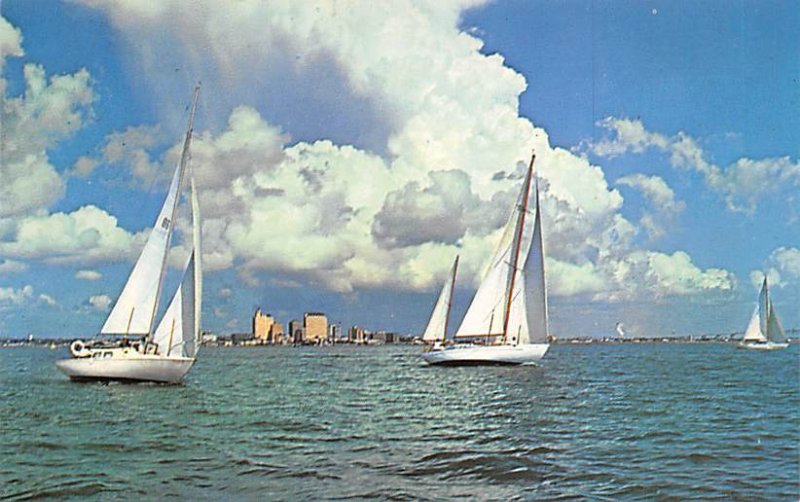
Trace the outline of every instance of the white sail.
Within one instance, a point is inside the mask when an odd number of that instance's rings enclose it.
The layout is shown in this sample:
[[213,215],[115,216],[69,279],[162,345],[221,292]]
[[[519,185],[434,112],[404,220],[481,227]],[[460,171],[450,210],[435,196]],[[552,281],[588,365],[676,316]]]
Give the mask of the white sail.
[[500,241],[486,270],[476,293],[456,333],[456,337],[482,336],[489,335],[502,335],[505,316],[505,306],[510,276],[510,264],[512,257],[512,252],[516,244],[517,227],[522,193],[515,204]]
[[751,341],[766,342],[766,338],[761,329],[761,323],[760,308],[758,305],[754,311],[742,341]]
[[787,340],[784,330],[774,309],[774,306],[770,302],[769,309],[769,317],[767,325],[767,335],[766,337],[768,341],[776,343],[785,343]]
[[450,308],[453,292],[455,280],[455,276],[458,264],[458,257],[457,257],[450,274],[443,286],[439,296],[435,304],[428,323],[422,338],[426,342],[444,341],[446,337],[446,332]]
[[202,274],[199,257],[201,253],[200,242],[200,225],[199,210],[193,178],[191,182],[192,194],[192,214],[193,230],[192,234],[193,248],[188,262],[185,268],[182,280],[153,336],[153,341],[157,346],[159,355],[170,356],[195,357],[199,345],[200,329],[200,313],[202,293]]
[[184,273],[181,283],[154,333],[152,341],[158,346],[158,355],[171,356],[195,357],[196,352],[195,313],[195,252],[193,251]]
[[154,318],[158,308],[166,263],[183,177],[188,161],[199,88],[197,85],[194,93],[188,126],[184,141],[181,158],[175,172],[167,195],[161,210],[143,250],[113,308],[101,329],[102,334],[124,334],[149,335],[152,331]]
[[179,191],[180,177],[180,165],[175,171],[168,193],[161,210],[143,250],[129,277],[127,282],[101,330],[105,334],[131,334],[144,335],[151,331],[164,255],[169,244],[169,238],[173,224],[173,210]]
[[192,176],[190,182],[193,231],[193,239],[194,255],[193,263],[194,285],[194,333],[195,341],[194,346],[196,351],[200,344],[201,330],[202,294],[203,289],[202,270],[202,251],[201,236],[202,226],[198,200],[194,177]]

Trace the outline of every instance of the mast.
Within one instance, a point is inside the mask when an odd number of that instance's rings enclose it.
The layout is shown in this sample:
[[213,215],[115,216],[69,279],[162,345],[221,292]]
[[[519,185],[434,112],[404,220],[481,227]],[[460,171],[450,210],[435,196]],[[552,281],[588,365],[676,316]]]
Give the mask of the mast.
[[450,314],[451,309],[452,299],[454,291],[456,275],[459,261],[459,255],[457,255],[454,264],[452,272],[451,285],[447,304],[447,308],[444,327],[443,333],[442,344],[444,345],[446,341],[446,337]]
[[159,278],[153,310],[150,324],[150,328],[147,335],[148,339],[152,336],[154,328],[156,315],[158,311],[160,297],[164,282],[166,266],[174,224],[174,220],[179,201],[184,172],[189,160],[189,149],[191,142],[197,102],[200,90],[199,82],[195,87],[192,100],[190,115],[179,166],[178,191],[172,206],[171,216],[167,232],[167,241],[162,258]]
[[507,333],[509,321],[510,310],[513,297],[513,293],[518,266],[522,238],[527,210],[534,161],[535,159],[535,152],[531,158],[525,182],[523,193],[524,194],[517,231],[516,242],[511,268],[512,272],[506,302],[502,338],[504,345],[507,340]]

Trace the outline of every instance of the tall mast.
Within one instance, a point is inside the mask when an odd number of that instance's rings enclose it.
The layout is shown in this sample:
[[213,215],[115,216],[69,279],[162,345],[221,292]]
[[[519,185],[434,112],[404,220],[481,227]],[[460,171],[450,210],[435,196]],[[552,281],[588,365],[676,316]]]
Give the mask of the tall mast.
[[510,311],[518,265],[524,227],[528,204],[533,167],[535,158],[535,154],[532,155],[527,174],[523,191],[523,197],[520,215],[520,219],[518,223],[516,242],[511,268],[512,272],[505,307],[505,311],[502,340],[506,344]]
[[451,285],[450,291],[448,296],[447,309],[444,327],[442,343],[444,344],[446,341],[447,330],[449,322],[452,300],[453,295],[455,286],[455,282],[457,271],[459,259],[459,255],[457,255],[454,264],[452,272]]
[[191,142],[197,102],[200,90],[199,82],[194,89],[189,120],[179,166],[178,189],[172,208],[171,217],[167,232],[167,244],[165,248],[162,260],[159,278],[150,326],[148,333],[148,339],[152,334],[154,329],[155,319],[157,312],[165,275],[166,264],[168,256],[176,211],[178,206],[185,169],[189,161],[189,149]]

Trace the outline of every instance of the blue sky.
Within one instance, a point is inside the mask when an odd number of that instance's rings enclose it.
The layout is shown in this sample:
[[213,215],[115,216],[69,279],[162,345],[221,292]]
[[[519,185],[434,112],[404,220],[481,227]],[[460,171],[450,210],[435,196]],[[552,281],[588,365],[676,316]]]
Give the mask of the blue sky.
[[203,80],[193,154],[206,222],[205,329],[221,332],[247,331],[252,311],[259,306],[286,321],[308,311],[325,310],[334,321],[405,332],[420,332],[455,253],[463,256],[454,316],[461,316],[518,187],[512,179],[493,179],[494,172],[513,172],[534,146],[544,182],[545,235],[553,332],[566,335],[609,335],[618,319],[638,334],[727,332],[745,329],[761,270],[771,277],[779,313],[788,327],[800,326],[800,215],[798,211],[800,140],[800,13],[793,2],[595,2],[399,2],[383,5],[323,3],[265,8],[258,3],[174,2],[151,4],[124,0],[67,2],[3,1],[0,30],[4,110],[0,223],[0,336],[87,336],[99,329],[160,206],[184,127],[192,82]]

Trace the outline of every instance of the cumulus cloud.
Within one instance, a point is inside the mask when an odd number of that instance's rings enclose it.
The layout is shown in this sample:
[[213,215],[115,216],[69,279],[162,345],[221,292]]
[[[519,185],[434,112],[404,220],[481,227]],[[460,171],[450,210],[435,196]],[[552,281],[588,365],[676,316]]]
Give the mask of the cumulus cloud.
[[56,300],[52,297],[49,295],[44,293],[39,295],[39,300],[49,306],[57,306],[58,304]]
[[9,259],[3,259],[0,263],[0,275],[14,274],[22,272],[28,269],[28,265],[26,263]]
[[111,298],[108,295],[102,294],[98,295],[92,295],[87,301],[88,305],[98,311],[104,312],[108,311],[112,302]]
[[660,176],[648,176],[641,174],[634,174],[617,179],[616,184],[630,187],[639,190],[650,206],[650,210],[644,211],[640,220],[640,224],[647,232],[651,240],[656,240],[664,236],[667,232],[666,226],[675,222],[677,215],[685,209],[685,203],[676,199],[675,193]]
[[[694,268],[688,255],[663,255],[685,268],[676,277],[661,269],[662,255],[635,248],[632,241],[638,229],[620,214],[624,198],[606,180],[602,169],[570,151],[551,147],[546,132],[519,114],[519,97],[526,87],[525,78],[506,65],[503,56],[482,54],[483,43],[475,34],[458,30],[461,12],[479,2],[394,2],[376,5],[277,1],[266,8],[259,2],[163,2],[151,5],[129,0],[84,0],[104,12],[136,51],[132,56],[145,84],[160,95],[161,110],[175,110],[192,84],[178,76],[166,85],[163,80],[164,59],[175,58],[192,78],[201,77],[211,99],[205,99],[208,132],[198,133],[191,152],[204,216],[205,265],[211,269],[238,267],[242,280],[255,285],[266,273],[280,272],[302,282],[339,291],[373,287],[428,289],[444,279],[456,253],[462,255],[462,276],[476,280],[512,206],[531,150],[536,150],[549,263],[564,276],[550,282],[556,295],[649,288],[657,295],[729,288],[727,277],[713,280],[717,271]],[[298,109],[307,98],[322,105],[334,101],[348,120],[335,129],[308,109],[312,130],[290,121],[273,123],[258,110]],[[124,155],[147,160],[146,170],[127,164],[134,176],[152,170],[152,161],[174,165],[180,146],[176,143],[162,160],[154,160],[149,144],[138,142],[139,148]],[[634,149],[667,142],[634,126],[623,133]],[[617,265],[630,262],[649,281],[633,282]],[[363,134],[380,131],[364,149]],[[303,130],[303,140],[291,142],[295,130]],[[321,66],[330,70],[323,77],[314,71]]]
[[765,262],[762,270],[753,270],[750,275],[751,281],[754,287],[760,287],[765,275],[771,285],[779,287],[792,286],[797,286],[800,282],[800,249],[791,247],[782,247],[774,249]]
[[102,274],[100,272],[93,270],[78,270],[74,276],[78,279],[90,281],[96,281],[102,278]]
[[57,213],[24,217],[19,220],[11,238],[0,242],[0,253],[10,257],[42,260],[48,263],[90,263],[100,261],[118,261],[132,259],[137,251],[142,248],[146,239],[146,232],[131,234],[118,226],[116,218],[99,208],[90,205],[79,208],[71,213]]
[[723,196],[729,210],[753,212],[759,200],[770,194],[782,192],[789,193],[786,188],[800,189],[800,162],[793,160],[788,156],[782,157],[759,159],[741,158],[726,167],[719,166],[708,160],[706,154],[696,139],[682,131],[671,137],[647,131],[640,119],[607,117],[596,124],[610,132],[610,137],[583,144],[582,148],[602,157],[614,157],[628,152],[641,153],[650,148],[666,153],[673,167],[696,171],[703,176],[708,186]]
[[17,289],[13,287],[0,287],[0,307],[12,305],[20,305],[33,298],[34,291],[32,285],[25,285],[24,287]]

